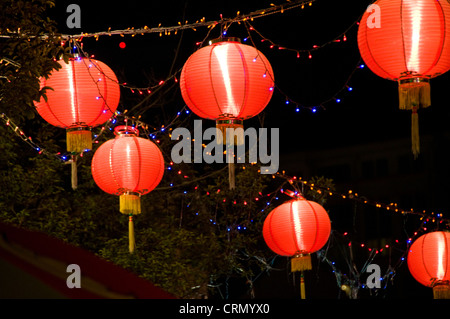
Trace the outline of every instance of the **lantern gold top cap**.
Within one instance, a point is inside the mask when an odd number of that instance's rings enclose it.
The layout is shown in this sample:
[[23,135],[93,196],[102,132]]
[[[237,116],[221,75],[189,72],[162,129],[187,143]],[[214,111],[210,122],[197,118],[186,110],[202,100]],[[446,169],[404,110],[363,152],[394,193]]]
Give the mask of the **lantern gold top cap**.
[[119,125],[121,126],[117,126],[114,128],[114,132],[116,136],[116,137],[127,136],[138,136],[139,134],[139,133],[138,129],[132,126],[124,125]]
[[237,42],[241,43],[241,39],[236,37],[221,37],[219,38],[213,39],[209,41],[210,46],[212,44],[213,44],[221,42]]

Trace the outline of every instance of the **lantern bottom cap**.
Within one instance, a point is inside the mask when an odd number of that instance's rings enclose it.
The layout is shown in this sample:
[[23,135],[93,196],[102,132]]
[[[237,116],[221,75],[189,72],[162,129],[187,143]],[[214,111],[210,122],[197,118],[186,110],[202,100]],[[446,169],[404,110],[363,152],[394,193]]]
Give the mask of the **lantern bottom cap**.
[[[234,145],[243,145],[244,143],[243,121],[238,119],[217,119],[216,122],[216,129],[221,131],[223,144],[227,144],[227,135],[230,135],[230,138],[234,137],[233,141]],[[228,143],[232,143],[230,139],[228,139]]]
[[448,284],[436,284],[433,288],[433,295],[434,299],[450,299],[450,285]]
[[403,110],[412,110],[420,108],[425,108],[431,106],[430,87],[429,78],[414,77],[412,78],[408,78],[400,79],[398,88],[399,98],[399,108]]

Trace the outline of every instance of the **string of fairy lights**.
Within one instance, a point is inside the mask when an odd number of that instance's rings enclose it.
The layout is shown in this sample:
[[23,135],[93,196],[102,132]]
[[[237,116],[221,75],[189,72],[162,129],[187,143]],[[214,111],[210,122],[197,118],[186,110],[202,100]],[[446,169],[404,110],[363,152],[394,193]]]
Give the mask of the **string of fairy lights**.
[[130,28],[119,30],[111,30],[111,27],[106,31],[90,33],[82,33],[79,35],[61,35],[61,40],[80,39],[92,37],[98,39],[103,36],[109,36],[118,35],[123,37],[127,35],[134,36],[154,33],[167,36],[172,34],[176,35],[181,30],[195,30],[202,27],[213,28],[218,25],[223,26],[226,30],[226,26],[233,23],[238,23],[248,21],[252,21],[256,19],[279,13],[283,13],[289,10],[299,8],[304,9],[311,6],[316,0],[309,0],[289,1],[280,5],[271,4],[269,8],[260,9],[244,14],[237,10],[236,17],[230,18],[224,18],[220,13],[220,19],[211,21],[207,21],[204,17],[193,23],[184,22],[179,21],[177,25],[173,26],[163,26],[160,24],[156,27],[151,27],[145,26],[141,28],[130,27]]
[[[390,242],[383,240],[378,240],[378,244],[367,242],[359,242],[347,231],[340,232],[335,229],[332,229],[327,245],[316,253],[319,261],[325,263],[331,268],[340,291],[346,294],[348,298],[357,298],[360,289],[368,289],[370,293],[379,294],[381,290],[386,290],[393,282],[399,268],[405,263],[409,248],[416,239],[428,231],[450,229],[450,220],[443,218],[442,214],[427,213],[426,211],[417,212],[412,209],[408,210],[399,209],[396,203],[385,204],[367,199],[350,190],[345,193],[339,193],[331,190],[327,187],[321,186],[294,176],[288,176],[283,173],[275,175],[282,178],[284,182],[279,192],[285,193],[291,198],[302,194],[301,190],[306,187],[320,195],[326,194],[345,200],[349,200],[383,209],[387,212],[395,212],[404,215],[412,214],[420,216],[420,224],[412,234],[407,234],[407,238],[402,240],[393,238]],[[375,259],[384,254],[389,264],[383,266],[385,270],[379,279],[382,286],[375,288],[367,286],[367,267],[375,262],[379,263]],[[330,256],[329,251],[331,247],[338,248],[346,260],[347,265],[338,265],[339,261],[333,260],[337,256]],[[367,256],[362,266],[358,269],[353,254]],[[293,186],[294,190],[282,191],[285,184]],[[276,255],[270,263],[266,263],[266,271],[271,269]],[[347,271],[340,270],[348,267]]]
[[[387,243],[377,247],[366,242],[356,242],[348,232],[339,233],[333,229],[327,247],[317,253],[318,259],[323,262],[328,264],[336,278],[337,285],[345,292],[349,289],[355,290],[368,288],[365,283],[362,276],[367,266],[374,262],[375,258],[386,252],[391,253],[392,248],[402,253],[396,262],[389,266],[381,278],[383,289],[387,289],[388,283],[392,281],[397,269],[402,265],[406,259],[408,248],[416,238],[426,231],[429,224],[439,224],[441,229],[449,229],[450,221],[444,217],[442,213],[438,213],[399,208],[396,203],[382,203],[377,201],[369,200],[365,196],[361,196],[352,190],[340,193],[314,184],[299,177],[287,175],[283,172],[274,174],[272,178],[281,179],[281,183],[277,189],[265,194],[259,192],[257,197],[248,199],[241,202],[233,201],[233,204],[246,206],[250,201],[265,203],[264,208],[260,209],[261,214],[265,211],[277,206],[279,202],[283,200],[282,194],[287,193],[286,186],[291,186],[298,193],[304,186],[320,194],[325,193],[329,196],[337,197],[343,200],[350,200],[402,215],[414,215],[419,217],[422,222],[416,231],[404,241],[393,239],[393,243]],[[367,260],[359,272],[350,268],[349,272],[340,270],[337,262],[332,260],[327,253],[330,246],[337,237],[347,241],[349,249],[358,249],[368,254]],[[192,185],[200,180],[221,173],[226,167],[222,169],[201,177],[192,179],[181,171],[175,168],[174,163],[170,162],[167,166],[167,171],[183,177],[185,182],[175,186],[171,181],[168,186],[155,188],[155,191],[179,188],[182,194],[187,194],[189,190],[187,186]],[[41,154],[45,153],[51,156],[65,156],[56,154],[47,153],[42,149],[5,115],[1,113],[0,118],[20,139],[28,144]],[[245,232],[249,224],[226,225],[226,232],[234,231]],[[266,269],[259,274],[269,270],[271,263],[266,263]],[[217,225],[217,219],[211,218],[210,223]],[[138,125],[131,118],[130,125]],[[257,280],[260,276],[254,276],[253,282]],[[201,191],[196,185],[194,191]],[[186,207],[190,207],[190,202],[187,202]],[[114,125],[114,118],[110,123]],[[115,119],[121,116],[116,114]],[[124,118],[125,122],[129,118]],[[429,228],[437,227],[433,225]],[[220,189],[215,192],[219,193]]]
[[[312,59],[312,52],[319,50],[333,44],[347,42],[348,38],[347,36],[352,28],[359,25],[359,21],[362,15],[353,22],[353,23],[337,36],[328,41],[318,45],[314,45],[310,48],[306,49],[291,48],[277,43],[266,37],[251,24],[250,21],[245,21],[244,25],[245,25],[249,36],[243,40],[246,42],[250,39],[254,47],[256,47],[255,41],[251,35],[252,32],[256,33],[260,38],[260,42],[268,44],[269,49],[281,50],[295,53],[297,59],[299,59],[304,53],[307,54],[308,59]],[[277,90],[284,98],[286,105],[294,105],[295,112],[300,112],[303,108],[314,113],[321,109],[325,110],[326,109],[325,105],[331,102],[337,103],[341,103],[342,99],[340,96],[344,92],[348,93],[353,91],[353,88],[350,83],[353,77],[357,71],[365,68],[365,66],[360,58],[342,86],[333,95],[317,104],[311,106],[305,105],[292,99],[275,83],[275,87]]]
[[[281,179],[281,183],[276,190],[265,194],[259,192],[257,197],[239,202],[234,201],[233,205],[247,205],[251,200],[268,206],[261,209],[261,213],[268,209],[278,206],[278,202],[284,200],[282,193],[292,198],[303,193],[302,189],[306,187],[320,195],[326,194],[344,200],[350,200],[367,205],[372,205],[377,208],[386,210],[387,213],[392,212],[398,213],[403,216],[412,214],[420,216],[420,224],[417,229],[408,235],[406,239],[397,239],[393,238],[390,242],[382,240],[377,243],[359,242],[348,232],[344,231],[340,232],[335,229],[332,230],[327,246],[317,252],[317,256],[320,261],[328,264],[336,278],[337,286],[347,294],[357,293],[359,289],[368,288],[372,294],[373,288],[367,286],[365,279],[368,265],[377,262],[376,258],[383,255],[388,257],[389,263],[380,279],[382,285],[379,289],[386,289],[390,283],[392,284],[397,271],[405,262],[408,250],[414,240],[429,230],[438,229],[449,229],[450,221],[439,214],[400,209],[396,203],[384,204],[380,202],[370,201],[349,189],[346,193],[333,192],[328,188],[321,186],[294,176],[288,176],[284,172],[272,175],[272,177]],[[337,245],[342,249],[353,250],[359,257],[367,255],[366,260],[359,271],[356,265],[349,267],[348,271],[342,271],[338,261],[333,260],[334,257],[329,255],[329,249]],[[260,274],[249,280],[253,283],[265,272],[273,268],[275,257],[270,262],[260,257],[260,262],[266,266]],[[226,231],[246,232],[248,224],[242,223],[234,225],[225,225]],[[206,196],[220,194],[221,189],[207,191]],[[218,220],[211,216],[210,221],[213,225],[222,226]],[[217,196],[217,202],[226,201],[226,194],[223,199]],[[346,262],[355,262],[352,258]],[[199,191],[196,186],[194,191]],[[187,194],[186,189],[182,193]],[[292,187],[293,191],[287,188]],[[190,203],[186,204],[188,208]]]
[[[450,220],[444,217],[443,212],[427,212],[426,210],[406,209],[399,207],[397,203],[384,203],[369,199],[365,196],[361,196],[356,192],[350,189],[346,192],[336,192],[325,189],[319,185],[315,185],[299,177],[286,175],[284,171],[272,175],[273,178],[280,178],[287,182],[299,192],[303,187],[307,187],[319,193],[326,193],[327,195],[351,200],[395,213],[413,215],[418,216],[421,220],[423,219],[434,222],[438,220],[440,224],[450,224]],[[106,123],[101,127],[100,132],[107,130],[112,131],[114,126],[121,120],[131,126],[139,128],[144,130],[147,137],[159,144],[158,134],[170,133],[172,131],[175,121],[184,114],[191,114],[184,106],[176,115],[169,124],[158,128],[153,127],[137,119],[125,115],[118,112]],[[4,124],[17,136],[23,141],[34,149],[40,154],[44,154],[53,157],[55,157],[62,161],[68,160],[69,156],[59,153],[50,153],[41,147],[6,115],[2,113],[0,117]],[[281,187],[276,191],[263,196],[272,196],[271,200],[267,202],[267,206],[271,205],[273,200],[279,198],[273,194],[283,193],[283,188]],[[99,144],[99,134],[94,134],[94,144]],[[173,170],[174,162],[168,162],[168,170]],[[188,182],[193,184],[197,180],[192,180]],[[179,176],[183,173],[178,172]],[[261,198],[255,198],[256,201]]]

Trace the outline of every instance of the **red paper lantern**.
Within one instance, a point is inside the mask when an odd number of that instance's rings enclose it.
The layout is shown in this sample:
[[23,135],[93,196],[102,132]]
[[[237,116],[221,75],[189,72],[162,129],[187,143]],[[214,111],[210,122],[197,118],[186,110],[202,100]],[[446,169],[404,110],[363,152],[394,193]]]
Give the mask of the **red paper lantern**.
[[114,72],[103,62],[92,59],[77,57],[69,60],[68,65],[63,61],[58,61],[62,69],[52,72],[48,78],[41,78],[41,87],[51,87],[46,91],[47,99],[42,98],[35,106],[39,114],[49,123],[57,127],[65,128],[67,132],[67,151],[74,153],[81,153],[87,149],[92,149],[92,137],[90,129],[107,121],[114,113],[118,105],[120,97],[120,88]]
[[[211,42],[209,46],[203,47],[190,56],[183,67],[180,79],[181,94],[188,107],[196,114],[202,118],[216,120],[216,127],[222,131],[224,138],[226,133],[226,128],[243,128],[243,120],[256,116],[265,108],[273,95],[274,81],[273,71],[269,62],[265,56],[254,47],[240,43],[237,38],[222,38]],[[242,143],[242,138],[238,138],[237,143]]]
[[417,109],[430,106],[430,79],[447,72],[450,68],[450,5],[449,1],[429,0],[377,0],[368,12],[365,12],[359,24],[358,37],[358,44],[361,55],[368,67],[380,77],[399,82],[399,105],[400,109],[412,110],[412,138],[414,155],[419,154],[418,118]]
[[134,234],[133,229],[132,216],[141,213],[141,206],[140,197],[152,191],[160,182],[164,173],[164,160],[161,152],[156,144],[147,139],[138,137],[138,130],[128,126],[117,126],[115,129],[116,138],[103,143],[96,151],[93,157],[91,169],[94,180],[99,187],[104,191],[111,194],[120,196],[120,212],[129,215],[130,239],[130,252],[134,251]]
[[425,286],[433,288],[434,298],[439,299],[450,299],[450,232],[436,231],[423,235],[413,242],[409,250],[407,258],[407,262],[410,273],[419,283]]
[[331,224],[328,214],[320,204],[302,198],[289,200],[271,211],[264,221],[263,234],[266,243],[270,249],[279,255],[292,257],[302,255],[307,255],[317,251],[325,245],[329,237],[331,229]]
[[301,298],[305,299],[305,291],[303,275],[303,271],[312,269],[310,254],[319,250],[327,243],[331,229],[331,223],[328,214],[322,206],[315,202],[307,200],[300,196],[287,202],[286,202],[272,210],[265,219],[263,227],[263,236],[266,243],[270,249],[278,255],[291,257],[291,271],[296,272],[301,271]]

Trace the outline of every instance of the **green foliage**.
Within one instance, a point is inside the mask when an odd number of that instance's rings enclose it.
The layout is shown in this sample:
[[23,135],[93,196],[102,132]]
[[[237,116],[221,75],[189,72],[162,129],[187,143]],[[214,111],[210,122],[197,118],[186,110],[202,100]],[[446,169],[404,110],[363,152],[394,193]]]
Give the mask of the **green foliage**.
[[189,231],[183,228],[161,229],[155,229],[148,227],[143,228],[139,222],[139,229],[136,233],[137,243],[136,251],[129,255],[127,234],[118,239],[110,239],[100,253],[104,258],[131,270],[177,296],[184,298],[200,298],[206,295],[206,287],[214,261],[213,256],[219,251],[214,240],[205,235]]
[[0,66],[0,111],[4,111],[11,105],[21,105],[21,109],[10,108],[8,116],[14,117],[16,123],[20,123],[25,118],[32,119],[35,115],[33,108],[33,100],[39,100],[41,94],[39,84],[39,78],[43,76],[47,77],[52,71],[59,68],[56,58],[63,56],[67,57],[69,53],[61,45],[61,38],[56,30],[55,23],[45,16],[46,9],[54,5],[51,1],[38,0],[32,1],[23,1],[1,0],[0,22],[0,34],[10,36],[0,40],[1,61]]

